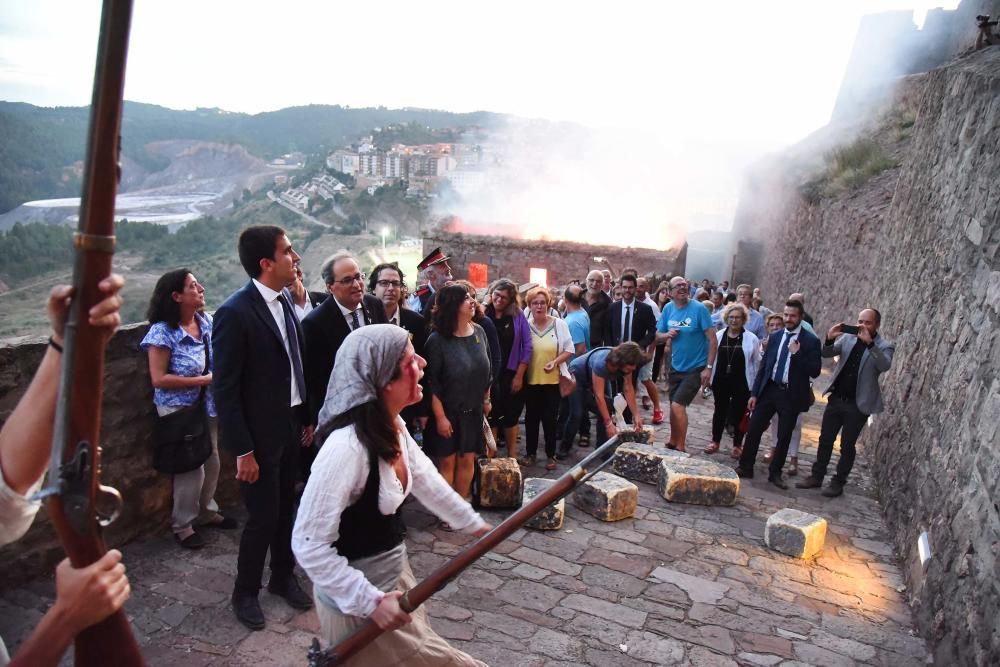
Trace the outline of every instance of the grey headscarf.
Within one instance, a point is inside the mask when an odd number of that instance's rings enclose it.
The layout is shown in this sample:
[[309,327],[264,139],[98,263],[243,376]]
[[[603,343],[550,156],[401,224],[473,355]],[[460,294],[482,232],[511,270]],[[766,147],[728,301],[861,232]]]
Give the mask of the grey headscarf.
[[348,335],[337,352],[336,361],[329,380],[324,404],[319,414],[318,422],[321,428],[331,420],[359,405],[377,399],[379,390],[387,384],[395,373],[409,338],[409,333],[401,327],[391,324],[375,324],[361,327]]

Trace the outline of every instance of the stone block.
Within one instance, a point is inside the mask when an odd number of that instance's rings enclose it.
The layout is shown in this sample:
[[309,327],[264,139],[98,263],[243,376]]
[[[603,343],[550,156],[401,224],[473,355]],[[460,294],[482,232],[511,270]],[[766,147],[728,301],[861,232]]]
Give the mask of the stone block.
[[682,452],[639,442],[626,442],[618,447],[612,465],[614,472],[629,479],[649,484],[657,484],[659,480],[660,463],[666,458],[685,458],[689,456],[686,452]]
[[661,496],[671,502],[707,505],[733,505],[739,492],[740,480],[732,468],[702,459],[693,458],[665,457],[660,463],[658,485]]
[[653,444],[655,437],[655,427],[648,425],[643,426],[641,431],[635,431],[627,424],[625,428],[619,429],[619,437],[622,442],[627,443],[634,443]]
[[638,498],[638,487],[625,479],[609,473],[599,472],[589,480],[577,488],[573,494],[575,504],[590,514],[603,521],[616,521],[633,516],[637,506]]
[[774,513],[768,518],[765,528],[765,543],[769,548],[793,557],[807,559],[814,557],[822,551],[828,524],[824,518],[795,509],[787,508]]
[[521,505],[524,484],[523,475],[515,458],[481,458],[478,460],[480,485],[478,498],[480,507],[487,508],[512,508]]
[[[565,508],[565,498],[560,498],[557,502],[548,506],[523,525],[527,527],[542,530],[558,530],[562,528]],[[555,480],[539,478],[526,478],[524,482],[523,503],[527,504],[553,484]]]

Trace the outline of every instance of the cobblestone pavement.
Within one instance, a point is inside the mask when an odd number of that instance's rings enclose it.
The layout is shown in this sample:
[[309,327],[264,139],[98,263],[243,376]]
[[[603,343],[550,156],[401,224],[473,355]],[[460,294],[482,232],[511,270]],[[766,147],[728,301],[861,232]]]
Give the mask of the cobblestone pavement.
[[[456,645],[493,666],[587,665],[624,667],[654,664],[712,666],[745,665],[785,666],[924,665],[928,654],[923,640],[915,635],[898,564],[890,545],[862,452],[844,496],[827,500],[816,490],[783,492],[767,484],[759,461],[757,479],[744,481],[735,507],[706,507],[666,503],[653,486],[640,484],[639,506],[633,518],[605,524],[567,503],[563,530],[550,532],[520,530],[426,603],[435,629]],[[260,597],[268,623],[266,630],[252,633],[235,620],[229,604],[239,533],[207,532],[208,547],[196,552],[181,550],[163,533],[128,545],[123,550],[134,590],[126,608],[151,665],[301,665],[317,624],[314,612],[298,613],[264,590]],[[815,561],[801,562],[771,551],[763,545],[764,522],[771,513],[789,506],[824,516],[830,523],[825,549]],[[457,553],[466,538],[438,530],[434,519],[413,503],[406,508],[410,559],[418,579]],[[35,624],[53,597],[53,581],[39,580],[0,594],[0,634],[15,646]],[[710,435],[711,402],[699,398],[691,408],[689,450],[699,456]],[[804,474],[814,458],[823,401],[806,415],[801,461]],[[720,453],[707,457],[729,464],[728,441]],[[483,512],[488,521],[500,522],[507,513]],[[661,426],[656,441],[662,445],[669,429]],[[541,465],[527,476],[547,476]]]

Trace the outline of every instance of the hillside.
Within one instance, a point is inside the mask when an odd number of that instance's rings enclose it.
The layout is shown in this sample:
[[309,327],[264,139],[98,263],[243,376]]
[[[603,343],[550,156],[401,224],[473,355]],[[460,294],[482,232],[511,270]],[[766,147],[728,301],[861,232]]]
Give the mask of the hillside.
[[[123,156],[147,174],[165,169],[170,161],[155,149],[154,142],[183,140],[242,145],[252,155],[265,159],[295,151],[311,154],[322,153],[349,142],[377,127],[406,123],[433,129],[492,125],[504,116],[490,112],[456,113],[423,109],[349,108],[339,106],[313,105],[257,114],[232,113],[217,109],[178,110],[126,101],[122,129]],[[8,211],[29,200],[78,196],[82,171],[79,164],[84,157],[89,107],[67,107],[45,108],[23,103],[0,102],[0,214]],[[400,134],[403,139],[425,140],[430,134],[414,130]],[[122,190],[128,191],[127,181]]]

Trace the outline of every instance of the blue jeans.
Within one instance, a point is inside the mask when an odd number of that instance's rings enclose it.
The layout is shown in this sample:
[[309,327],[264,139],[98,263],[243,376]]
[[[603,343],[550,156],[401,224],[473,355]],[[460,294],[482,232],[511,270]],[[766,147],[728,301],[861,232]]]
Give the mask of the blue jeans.
[[[585,418],[589,421],[589,413],[597,414],[597,440],[594,444],[598,446],[603,444],[607,441],[608,437],[604,422],[599,413],[592,386],[581,378],[581,374],[576,374],[577,385],[575,391],[568,399],[568,405],[567,416],[563,432],[562,449],[565,451],[569,450]],[[613,410],[609,396],[605,395],[604,399],[610,416]]]

